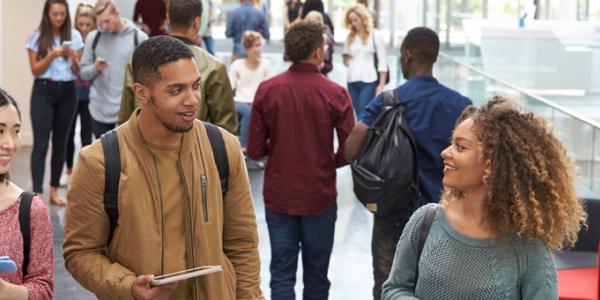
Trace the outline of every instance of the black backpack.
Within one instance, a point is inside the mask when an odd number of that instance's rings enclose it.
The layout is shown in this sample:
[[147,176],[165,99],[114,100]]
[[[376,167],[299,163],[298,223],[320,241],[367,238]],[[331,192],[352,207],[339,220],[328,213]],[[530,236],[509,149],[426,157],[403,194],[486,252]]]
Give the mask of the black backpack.
[[420,193],[419,188],[416,144],[408,124],[403,115],[406,107],[397,101],[395,91],[385,91],[382,95],[382,108],[380,114],[368,129],[365,138],[355,159],[351,164],[354,192],[361,203],[370,211],[377,215],[384,215],[404,209]]
[[[110,244],[119,217],[118,206],[118,193],[121,167],[120,166],[120,155],[117,132],[115,128],[101,136],[101,141],[103,148],[103,152],[105,159],[105,179],[104,202],[104,207],[109,219],[110,226],[108,240],[106,246]],[[221,182],[222,198],[225,199],[228,187],[229,163],[223,138],[217,126],[210,123],[204,122],[207,133],[211,146]]]

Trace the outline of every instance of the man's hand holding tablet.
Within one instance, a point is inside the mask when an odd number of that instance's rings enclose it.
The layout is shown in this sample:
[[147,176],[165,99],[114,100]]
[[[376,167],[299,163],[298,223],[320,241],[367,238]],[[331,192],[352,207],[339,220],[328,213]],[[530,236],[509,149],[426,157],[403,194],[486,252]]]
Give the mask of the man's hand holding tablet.
[[133,284],[132,290],[133,296],[137,299],[168,299],[171,293],[178,287],[178,283],[182,280],[216,272],[223,271],[220,265],[215,266],[203,266],[160,276],[148,275],[144,275],[137,277]]

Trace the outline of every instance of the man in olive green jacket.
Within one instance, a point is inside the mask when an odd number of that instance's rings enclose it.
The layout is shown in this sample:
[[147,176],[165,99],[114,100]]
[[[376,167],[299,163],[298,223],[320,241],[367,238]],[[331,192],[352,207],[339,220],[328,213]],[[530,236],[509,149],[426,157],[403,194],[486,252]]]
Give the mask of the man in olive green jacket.
[[[264,298],[260,289],[260,266],[256,220],[246,167],[237,138],[220,128],[229,164],[227,192],[222,193],[218,170],[204,123],[195,118],[200,100],[200,76],[190,49],[175,39],[165,36],[157,36],[141,43],[134,52],[132,65],[135,82],[132,88],[142,104],[126,123],[116,129],[121,163],[118,197],[118,218],[112,239],[108,241],[110,228],[103,200],[105,161],[102,144],[99,140],[82,150],[70,184],[65,225],[64,255],[66,268],[78,282],[101,299],[217,299],[221,300],[250,299],[259,300]],[[205,265],[220,265],[223,271],[165,285],[152,285],[153,275],[162,275]]]
[[[202,8],[200,3],[200,10],[189,6],[196,5],[195,1],[171,1],[169,5],[169,20],[171,28],[170,36],[178,39],[185,43],[192,51],[198,68],[202,76],[201,86],[202,100],[197,115],[198,119],[210,122],[223,128],[233,134],[238,134],[239,124],[233,101],[233,93],[225,65],[218,59],[193,43],[200,28]],[[126,122],[134,110],[141,105],[132,90],[132,76],[131,61],[126,68],[124,84],[119,115],[119,124]]]

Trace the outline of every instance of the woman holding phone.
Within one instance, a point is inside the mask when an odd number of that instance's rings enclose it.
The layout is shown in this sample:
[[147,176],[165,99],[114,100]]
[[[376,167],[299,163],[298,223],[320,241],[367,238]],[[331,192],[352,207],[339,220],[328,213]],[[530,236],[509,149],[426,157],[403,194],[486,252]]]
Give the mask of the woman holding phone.
[[[387,76],[386,48],[383,37],[380,33],[373,28],[373,21],[367,8],[361,4],[353,4],[347,9],[344,22],[349,32],[344,44],[343,63],[348,69],[348,89],[357,118],[361,118],[364,109],[372,98],[382,92],[385,87]],[[378,58],[376,66],[375,64],[376,58]]]
[[[39,196],[28,197],[24,195],[22,189],[9,180],[8,172],[11,162],[16,155],[21,145],[20,129],[21,125],[21,116],[16,101],[2,89],[0,89],[0,233],[0,256],[8,256],[16,265],[16,272],[0,273],[0,298],[13,300],[22,299],[53,299],[54,273],[53,265],[52,230],[47,208]],[[29,209],[28,217],[30,224],[28,251],[24,251],[25,240],[20,228],[20,211],[27,202]]]
[[[63,181],[61,177],[60,185],[66,185],[73,169],[75,152],[75,133],[77,116],[79,116],[80,122],[80,131],[81,147],[91,144],[92,138],[92,131],[91,116],[88,108],[89,102],[89,97],[91,81],[84,80],[78,75],[75,84],[78,98],[77,107],[74,119],[72,123],[67,142],[66,163],[66,178],[68,179]],[[88,33],[97,28],[96,16],[94,7],[90,4],[80,3],[76,9],[75,22],[75,29],[79,31],[82,37],[85,41]]]
[[80,33],[76,30],[72,29],[68,7],[66,0],[46,0],[44,7],[42,17],[39,27],[28,37],[26,45],[31,71],[35,77],[31,99],[31,116],[34,142],[31,159],[31,170],[34,193],[42,194],[46,155],[49,143],[49,138],[52,132],[52,151],[49,201],[53,204],[62,206],[66,204],[64,199],[58,197],[57,192],[64,162],[68,135],[77,107],[77,98],[75,84],[76,76],[79,71],[78,62],[84,45]]

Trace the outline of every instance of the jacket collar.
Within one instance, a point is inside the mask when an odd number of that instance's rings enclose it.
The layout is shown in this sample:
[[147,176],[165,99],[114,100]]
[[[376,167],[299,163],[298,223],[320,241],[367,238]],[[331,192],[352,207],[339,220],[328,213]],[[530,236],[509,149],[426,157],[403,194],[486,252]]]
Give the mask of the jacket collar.
[[307,63],[293,63],[289,68],[290,71],[310,72],[314,72],[319,73],[317,66]]
[[[141,112],[142,107],[136,109],[127,122],[123,124],[125,136],[127,137],[127,140],[131,141],[134,145],[138,145],[143,146],[143,148],[149,151],[148,144],[143,138],[139,129],[138,124],[137,115]],[[195,135],[200,125],[200,121],[195,120],[192,129],[182,134],[182,139],[181,144],[180,153],[185,153],[194,148]]]
[[185,37],[172,35],[170,36],[181,41],[185,44],[188,45],[195,45],[193,41]]

